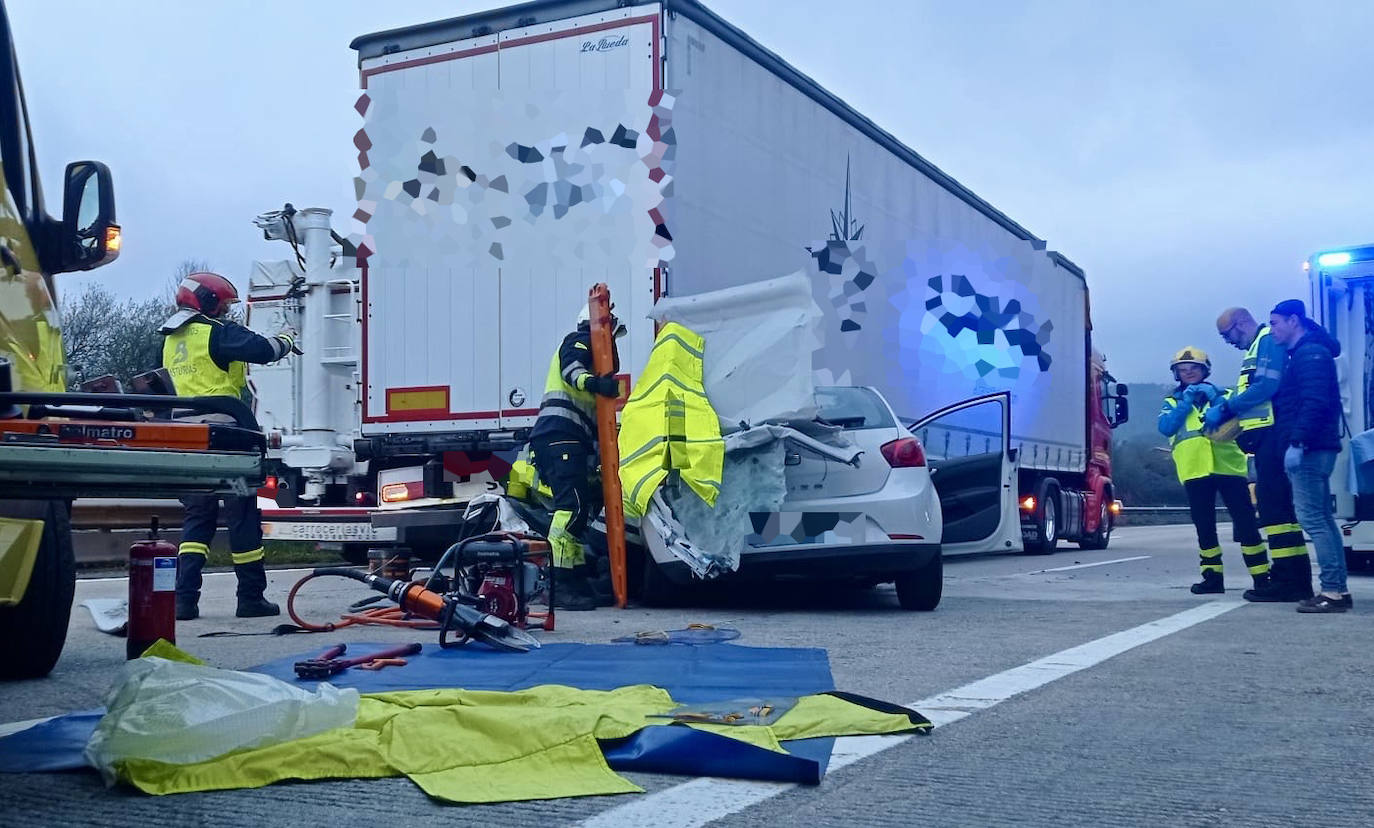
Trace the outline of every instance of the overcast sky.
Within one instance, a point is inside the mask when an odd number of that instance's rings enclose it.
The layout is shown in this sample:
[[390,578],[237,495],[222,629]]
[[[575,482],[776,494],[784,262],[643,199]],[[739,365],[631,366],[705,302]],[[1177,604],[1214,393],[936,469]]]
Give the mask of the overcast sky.
[[[1241,303],[1266,312],[1278,299],[1308,295],[1299,263],[1315,249],[1374,240],[1374,2],[1130,2],[1126,0],[934,2],[903,0],[708,0],[711,7],[1088,270],[1096,342],[1122,380],[1164,381],[1171,352],[1188,343],[1212,350],[1221,376],[1233,378],[1240,355],[1219,340],[1212,323],[1222,306]],[[143,297],[158,291],[185,258],[205,259],[243,285],[252,258],[284,258],[287,248],[263,242],[250,219],[287,201],[352,213],[358,68],[349,41],[359,34],[462,14],[497,5],[465,0],[242,2],[7,0],[51,211],[59,210],[61,170],[67,161],[95,157],[113,168],[125,246],[119,261],[88,276],[61,276],[64,291],[98,278],[120,294]]]

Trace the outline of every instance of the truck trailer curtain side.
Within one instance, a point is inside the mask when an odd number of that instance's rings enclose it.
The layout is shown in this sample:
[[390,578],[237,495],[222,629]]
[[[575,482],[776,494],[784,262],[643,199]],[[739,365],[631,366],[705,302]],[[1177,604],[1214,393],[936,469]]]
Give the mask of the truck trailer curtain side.
[[621,346],[623,367],[633,376],[641,369],[653,337],[646,312],[661,295],[688,295],[798,272],[805,273],[824,312],[823,345],[813,356],[818,383],[875,385],[907,422],[972,397],[1006,394],[1010,433],[993,409],[967,410],[960,421],[931,424],[924,437],[970,453],[1002,451],[1021,491],[1066,498],[1065,513],[1091,516],[1062,532],[1072,539],[1095,527],[1110,495],[1109,443],[1092,444],[1090,421],[1099,410],[1084,272],[1022,227],[700,4],[689,0],[630,4],[571,0],[530,4],[358,38],[360,95],[358,244],[364,269],[363,434],[379,437],[480,432],[516,435],[533,423],[549,358],[593,282],[606,282],[632,334]]

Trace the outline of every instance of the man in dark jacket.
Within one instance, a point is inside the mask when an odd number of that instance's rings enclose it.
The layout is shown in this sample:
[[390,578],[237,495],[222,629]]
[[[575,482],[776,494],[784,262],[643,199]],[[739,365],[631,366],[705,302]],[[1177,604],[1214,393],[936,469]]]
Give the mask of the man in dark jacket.
[[1273,338],[1288,349],[1291,358],[1273,400],[1276,424],[1284,447],[1284,466],[1292,484],[1295,508],[1300,525],[1312,537],[1320,569],[1321,592],[1301,602],[1296,610],[1306,613],[1346,612],[1353,604],[1347,589],[1345,557],[1341,535],[1331,512],[1330,478],[1341,446],[1341,401],[1334,358],[1340,354],[1340,346],[1325,329],[1306,317],[1305,306],[1300,300],[1285,300],[1272,309],[1270,321]]

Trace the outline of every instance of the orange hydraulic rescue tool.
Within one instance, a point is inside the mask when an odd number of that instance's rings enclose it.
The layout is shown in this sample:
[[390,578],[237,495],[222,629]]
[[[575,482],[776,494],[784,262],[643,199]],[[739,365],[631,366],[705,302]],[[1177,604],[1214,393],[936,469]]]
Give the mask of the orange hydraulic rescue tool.
[[[627,599],[626,553],[624,515],[619,470],[616,418],[619,400],[596,396],[597,421],[606,530],[612,584],[617,607],[625,608]],[[589,293],[589,307],[591,327],[591,343],[594,372],[603,376],[614,371],[614,332],[611,319],[609,290],[604,283],[597,283]]]

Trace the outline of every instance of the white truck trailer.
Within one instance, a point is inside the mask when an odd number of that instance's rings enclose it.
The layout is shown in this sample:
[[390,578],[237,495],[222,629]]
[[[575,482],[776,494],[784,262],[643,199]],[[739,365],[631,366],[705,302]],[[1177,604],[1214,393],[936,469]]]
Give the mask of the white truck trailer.
[[1303,265],[1310,281],[1309,311],[1339,342],[1343,353],[1336,359],[1346,427],[1349,432],[1332,479],[1336,519],[1342,530],[1348,561],[1352,568],[1364,568],[1374,561],[1374,387],[1374,267],[1374,244],[1330,249],[1313,254]]
[[1047,553],[1061,538],[1102,547],[1111,530],[1110,428],[1125,419],[1125,389],[1113,381],[1092,348],[1088,293],[1084,272],[1021,226],[695,0],[568,0],[532,3],[356,38],[360,73],[356,247],[360,275],[359,458],[381,468],[374,525],[417,547],[443,543],[454,515],[414,505],[456,503],[497,484],[534,421],[550,358],[595,282],[606,282],[631,334],[621,344],[623,371],[632,379],[645,361],[655,330],[645,317],[659,297],[688,295],[795,272],[807,271],[825,315],[824,346],[814,354],[818,382],[877,386],[927,446],[945,511],[945,552],[1020,548]]

